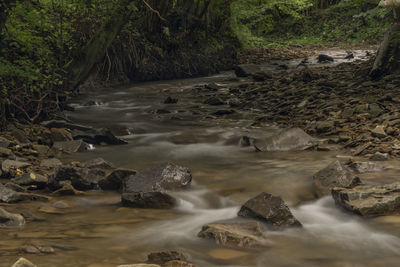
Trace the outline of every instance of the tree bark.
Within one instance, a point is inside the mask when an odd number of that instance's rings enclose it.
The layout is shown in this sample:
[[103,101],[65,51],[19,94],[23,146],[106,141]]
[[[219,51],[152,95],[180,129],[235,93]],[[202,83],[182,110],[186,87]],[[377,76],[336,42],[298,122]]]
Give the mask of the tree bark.
[[128,6],[134,1],[130,0],[120,0],[112,15],[107,20],[82,49],[76,58],[66,66],[66,68],[69,78],[68,85],[70,89],[75,89],[84,82],[88,78],[96,64],[101,62],[105,55],[106,51],[122,28],[127,22],[131,14],[131,11]]
[[384,75],[394,73],[400,69],[400,23],[394,23],[385,34],[384,39],[379,48],[372,68],[370,72],[371,79],[377,79]]

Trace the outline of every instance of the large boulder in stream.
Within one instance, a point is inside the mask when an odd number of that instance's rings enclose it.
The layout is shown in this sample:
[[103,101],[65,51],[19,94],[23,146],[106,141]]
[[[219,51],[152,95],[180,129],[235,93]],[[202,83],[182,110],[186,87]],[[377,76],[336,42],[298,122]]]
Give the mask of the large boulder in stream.
[[198,237],[215,240],[216,243],[221,245],[234,247],[245,248],[258,248],[267,246],[267,241],[264,237],[264,232],[262,226],[259,222],[251,221],[249,222],[218,223],[207,224],[203,226],[201,231],[198,233]]
[[100,169],[96,168],[84,168],[64,166],[58,169],[55,174],[49,177],[48,187],[53,191],[62,188],[66,184],[70,184],[75,188],[79,190],[87,190],[98,189],[98,185],[99,181],[105,177],[106,175],[104,171]]
[[176,200],[165,191],[171,191],[184,189],[190,186],[192,178],[190,170],[184,167],[169,163],[149,169],[139,173],[139,174],[130,176],[123,181],[122,205],[140,208],[171,208],[176,205]]
[[359,186],[350,189],[342,188],[332,188],[332,195],[336,204],[353,213],[363,216],[377,216],[399,214],[400,210],[400,182],[396,182],[391,184],[376,186]]
[[288,129],[282,130],[272,136],[265,138],[258,138],[254,139],[253,144],[257,151],[282,151],[299,150],[303,150],[312,147],[316,140],[312,137],[299,128]]
[[350,171],[347,167],[342,165],[338,160],[331,163],[326,167],[318,172],[313,176],[313,185],[315,193],[318,197],[326,196],[331,194],[331,189],[335,187],[347,188],[351,188],[357,185],[361,184],[361,180]]
[[2,208],[0,206],[0,228],[5,227],[20,227],[24,225],[25,224],[25,220],[23,216],[19,214],[15,214],[8,212]]
[[249,200],[243,205],[238,213],[238,216],[257,219],[270,225],[274,227],[280,228],[291,227],[302,227],[301,223],[294,217],[289,208],[284,202],[281,197],[272,195],[264,192]]

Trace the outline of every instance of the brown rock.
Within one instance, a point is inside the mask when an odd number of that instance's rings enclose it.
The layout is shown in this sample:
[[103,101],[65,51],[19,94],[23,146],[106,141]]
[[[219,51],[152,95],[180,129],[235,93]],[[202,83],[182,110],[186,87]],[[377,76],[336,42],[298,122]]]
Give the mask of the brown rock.
[[215,223],[204,225],[198,235],[199,237],[207,239],[214,239],[217,244],[242,248],[249,248],[266,247],[266,240],[264,237],[264,232],[262,229],[262,225],[258,222],[239,222],[237,223]]
[[313,177],[313,185],[317,196],[320,197],[327,195],[330,195],[332,188],[337,187],[351,188],[361,183],[360,179],[349,171],[346,166],[344,166],[337,160],[336,160],[323,169],[316,173]]

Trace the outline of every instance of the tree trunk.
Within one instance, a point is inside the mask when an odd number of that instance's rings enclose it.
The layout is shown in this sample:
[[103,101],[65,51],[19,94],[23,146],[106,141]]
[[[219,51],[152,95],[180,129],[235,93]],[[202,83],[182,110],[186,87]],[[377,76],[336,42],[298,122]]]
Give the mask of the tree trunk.
[[129,5],[134,1],[130,0],[120,0],[113,13],[82,49],[76,58],[66,66],[66,68],[69,78],[68,85],[70,89],[75,89],[87,79],[96,64],[101,62],[105,55],[106,51],[112,42],[129,19],[131,12]]
[[377,79],[384,75],[394,73],[400,69],[400,23],[394,23],[385,34],[384,39],[379,48],[372,68],[370,73],[371,79]]

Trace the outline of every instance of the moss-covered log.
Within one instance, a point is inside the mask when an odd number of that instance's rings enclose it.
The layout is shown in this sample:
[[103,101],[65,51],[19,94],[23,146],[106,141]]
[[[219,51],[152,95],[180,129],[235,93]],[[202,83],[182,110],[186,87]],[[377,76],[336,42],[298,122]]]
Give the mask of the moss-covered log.
[[378,50],[377,55],[370,73],[371,78],[376,79],[384,75],[394,73],[400,69],[400,23],[394,23],[389,29],[386,33],[383,41],[380,46]]

